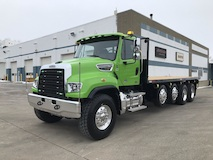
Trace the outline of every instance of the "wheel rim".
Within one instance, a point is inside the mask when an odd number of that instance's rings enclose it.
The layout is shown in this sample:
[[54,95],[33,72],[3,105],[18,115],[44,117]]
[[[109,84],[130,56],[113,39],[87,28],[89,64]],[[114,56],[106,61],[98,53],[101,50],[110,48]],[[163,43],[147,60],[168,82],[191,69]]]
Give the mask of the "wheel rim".
[[159,93],[159,100],[161,104],[164,104],[166,101],[167,97],[167,93],[165,89],[161,89]]
[[172,90],[172,100],[175,101],[176,100],[178,96],[178,92],[177,87],[173,87]]
[[183,89],[183,101],[186,101],[187,97],[187,90],[185,89]]
[[193,87],[191,87],[191,98],[192,100],[195,96],[195,88]]
[[95,117],[95,123],[98,129],[100,130],[104,130],[110,125],[112,118],[112,112],[109,106],[104,104],[102,104],[100,108],[97,111]]

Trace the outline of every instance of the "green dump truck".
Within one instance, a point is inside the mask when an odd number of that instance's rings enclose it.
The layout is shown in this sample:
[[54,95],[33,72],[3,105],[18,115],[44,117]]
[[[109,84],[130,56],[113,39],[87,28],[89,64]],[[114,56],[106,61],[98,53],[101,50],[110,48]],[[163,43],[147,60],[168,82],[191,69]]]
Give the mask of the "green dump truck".
[[80,131],[85,135],[96,140],[102,139],[108,136],[113,130],[116,120],[117,115],[121,115],[128,111],[135,112],[147,108],[145,101],[150,101],[159,106],[165,106],[166,103],[174,103],[182,105],[187,102],[191,102],[195,99],[198,78],[187,76],[164,76],[153,76],[149,75],[149,58],[150,54],[158,54],[157,56],[165,57],[165,49],[157,48],[156,53],[150,53],[150,48],[154,46],[149,44],[155,41],[148,38],[134,36],[133,31],[128,34],[119,33],[95,35],[77,40],[78,47],[74,58],[69,60],[61,61],[55,63],[42,66],[40,72],[39,76],[35,81],[32,88],[32,93],[28,93],[28,100],[30,105],[34,107],[35,115],[41,120],[48,123],[58,122],[63,118],[71,118],[78,119]]

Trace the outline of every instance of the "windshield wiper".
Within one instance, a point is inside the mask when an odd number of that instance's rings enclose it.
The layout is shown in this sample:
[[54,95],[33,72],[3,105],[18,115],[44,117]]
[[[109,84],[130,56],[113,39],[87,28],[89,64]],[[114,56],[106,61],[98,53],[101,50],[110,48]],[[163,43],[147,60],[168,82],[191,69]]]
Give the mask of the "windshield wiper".
[[100,57],[97,55],[87,55],[87,57]]

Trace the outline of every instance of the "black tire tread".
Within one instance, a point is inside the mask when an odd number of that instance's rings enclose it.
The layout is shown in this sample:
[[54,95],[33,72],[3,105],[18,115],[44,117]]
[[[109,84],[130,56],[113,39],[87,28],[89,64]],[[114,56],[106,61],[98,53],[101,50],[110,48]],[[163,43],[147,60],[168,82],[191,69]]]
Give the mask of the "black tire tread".
[[183,94],[183,88],[186,87],[187,91],[187,98],[188,96],[188,89],[186,85],[184,84],[182,84],[178,86],[178,95],[176,103],[180,105],[182,105],[186,104],[187,100],[185,101],[183,101],[182,92]]
[[88,130],[87,123],[88,116],[89,112],[89,107],[92,103],[92,100],[88,100],[84,102],[82,106],[83,109],[82,110],[81,117],[79,121],[79,128],[82,134],[92,139],[92,137],[89,132]]
[[176,100],[173,100],[172,97],[172,90],[174,86],[178,89],[177,84],[174,83],[174,85],[173,83],[171,87],[168,87],[167,91],[168,89],[168,103],[173,104],[177,101],[177,97]]
[[[89,117],[91,106],[95,106],[93,105],[98,101],[99,101],[103,99],[103,96],[107,97],[114,103],[112,98],[110,96],[103,94],[99,94],[97,95],[92,99],[87,100],[83,103],[82,104],[82,109],[81,118],[79,120],[79,129],[83,135],[87,136],[88,138],[98,140],[102,139],[108,136],[111,132],[111,131],[104,136],[91,135],[90,131],[89,130],[89,126],[92,125],[88,123]],[[114,119],[114,123],[115,123],[116,117],[115,115]],[[116,115],[116,110],[113,110],[115,111],[111,111],[114,112]],[[114,127],[114,124],[111,125],[113,125],[112,128]]]
[[[187,101],[190,102],[194,101],[194,99],[196,95],[196,87],[193,83],[189,83],[191,84],[188,84],[187,88],[188,86],[188,94]],[[194,86],[195,92],[194,98],[191,98],[191,87]]]

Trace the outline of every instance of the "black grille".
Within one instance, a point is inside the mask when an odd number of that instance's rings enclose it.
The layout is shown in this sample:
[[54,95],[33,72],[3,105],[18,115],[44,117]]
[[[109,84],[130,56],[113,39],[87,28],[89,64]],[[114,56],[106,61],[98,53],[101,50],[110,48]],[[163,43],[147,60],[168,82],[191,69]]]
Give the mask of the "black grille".
[[65,97],[64,88],[64,70],[62,69],[45,69],[41,70],[39,78],[38,93],[40,95],[51,97],[58,98],[63,98]]

